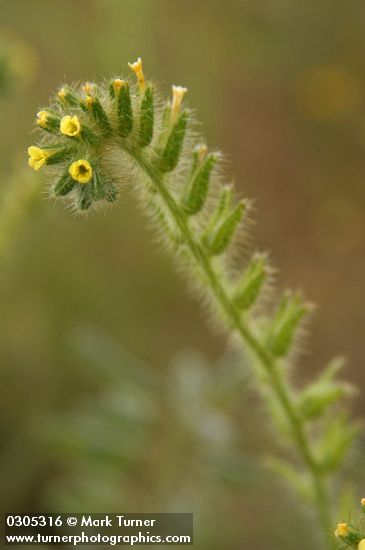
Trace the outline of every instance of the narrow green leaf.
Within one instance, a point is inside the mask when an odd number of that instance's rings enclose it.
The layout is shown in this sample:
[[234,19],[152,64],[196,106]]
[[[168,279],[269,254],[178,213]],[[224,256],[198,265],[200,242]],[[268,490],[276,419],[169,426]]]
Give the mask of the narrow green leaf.
[[108,189],[106,194],[105,195],[105,200],[111,203],[113,203],[117,200],[119,193],[117,188],[114,184],[113,182],[110,182],[108,186]]
[[46,164],[48,165],[52,165],[57,164],[69,159],[72,155],[73,151],[73,149],[69,149],[65,148],[56,152],[46,159]]
[[109,136],[112,132],[112,129],[106,113],[100,102],[99,98],[92,98],[90,102],[91,110],[97,123],[99,124],[102,131],[105,136]]
[[99,140],[99,138],[95,135],[93,131],[88,128],[84,126],[82,126],[81,131],[81,139],[86,143],[93,146],[97,144]]
[[104,198],[106,193],[106,185],[101,175],[98,171],[94,170],[92,181],[88,184],[90,187],[90,191],[92,196],[94,200],[99,200]]
[[240,222],[246,208],[246,204],[244,201],[240,201],[228,216],[221,222],[213,235],[208,238],[206,244],[211,254],[216,255],[223,253],[229,245],[232,239],[236,229]]
[[216,154],[209,154],[197,169],[193,175],[188,191],[187,197],[184,199],[183,204],[185,212],[189,215],[197,214],[203,207],[208,193],[210,178],[212,171],[218,160]]
[[74,188],[75,182],[67,171],[65,173],[56,184],[54,188],[54,194],[57,196],[65,196]]
[[323,372],[320,375],[320,380],[324,382],[330,382],[343,367],[346,362],[345,358],[341,357],[334,357],[325,368]]
[[258,297],[265,281],[267,275],[266,256],[256,254],[252,259],[244,274],[242,279],[235,293],[234,299],[239,308],[244,310],[249,308],[254,304]]
[[84,211],[88,209],[91,206],[93,198],[92,195],[92,189],[90,185],[91,184],[87,184],[82,186],[79,191],[78,205],[79,209]]
[[169,172],[175,169],[179,161],[181,154],[187,125],[188,115],[188,111],[183,111],[180,115],[177,121],[173,127],[168,138],[164,149],[161,156],[160,169],[163,172]]
[[119,91],[118,100],[118,108],[119,130],[119,134],[123,137],[127,137],[131,133],[133,126],[133,114],[129,83],[128,81],[124,81]]
[[116,187],[112,180],[108,177],[103,174],[98,170],[95,169],[92,181],[90,183],[90,192],[94,200],[105,200],[109,202],[114,202],[118,196],[118,192]]
[[329,407],[345,396],[349,389],[347,385],[338,383],[317,381],[305,388],[299,395],[298,409],[302,417],[308,420],[320,417]]
[[139,140],[138,141],[139,145],[142,147],[149,145],[152,140],[154,127],[154,103],[153,90],[151,85],[147,85],[142,98],[140,112]]
[[361,427],[359,423],[350,423],[346,414],[334,418],[330,417],[323,437],[317,450],[319,455],[319,459],[322,469],[327,472],[333,471],[341,467],[348,451],[354,440],[358,436],[361,431]]
[[293,294],[287,291],[283,297],[269,329],[267,340],[268,349],[276,356],[286,356],[294,339],[296,331],[300,322],[310,310],[310,305],[304,302],[299,294]]
[[202,235],[201,239],[203,243],[208,246],[209,244],[209,239],[219,223],[222,221],[223,216],[225,216],[231,204],[233,195],[233,191],[232,186],[227,185],[222,188],[218,201],[217,205],[210,218],[208,222],[207,226]]

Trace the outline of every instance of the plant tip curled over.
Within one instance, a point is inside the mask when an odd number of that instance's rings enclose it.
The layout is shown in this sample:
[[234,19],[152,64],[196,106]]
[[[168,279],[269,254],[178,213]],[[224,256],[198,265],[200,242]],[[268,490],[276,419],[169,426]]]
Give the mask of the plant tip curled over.
[[[303,323],[310,313],[311,307],[298,292],[284,292],[275,309],[268,305],[267,298],[272,278],[272,271],[267,254],[254,253],[248,260],[244,269],[237,262],[250,213],[250,200],[235,199],[233,186],[225,180],[222,157],[218,152],[209,150],[202,137],[197,135],[191,113],[185,104],[187,88],[173,85],[172,98],[164,100],[151,82],[145,78],[141,61],[139,57],[136,62],[128,64],[135,76],[135,81],[120,75],[100,84],[88,82],[81,86],[63,85],[56,94],[49,108],[39,111],[36,123],[42,135],[39,145],[29,147],[29,165],[35,170],[44,169],[49,175],[50,196],[70,203],[76,212],[83,213],[98,206],[116,202],[123,183],[129,182],[137,192],[142,205],[148,212],[165,243],[175,254],[209,304],[215,316],[240,343],[258,375],[258,384],[281,439],[289,440],[301,461],[280,463],[280,472],[293,486],[302,488],[305,479],[308,497],[316,509],[324,534],[333,530],[332,502],[329,487],[334,475],[343,465],[347,452],[358,432],[358,428],[339,408],[339,404],[346,395],[345,386],[335,379],[339,363],[331,364],[311,383],[299,390],[293,387],[291,377]],[[354,545],[363,544],[362,537],[357,530],[345,523],[339,523],[335,536]]]

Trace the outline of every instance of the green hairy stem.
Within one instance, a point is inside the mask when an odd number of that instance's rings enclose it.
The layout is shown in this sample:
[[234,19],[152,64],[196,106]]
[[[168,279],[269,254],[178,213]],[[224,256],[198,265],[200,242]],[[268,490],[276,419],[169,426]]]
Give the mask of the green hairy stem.
[[220,307],[225,313],[230,325],[238,332],[244,345],[249,347],[270,379],[275,394],[283,409],[291,425],[293,438],[301,455],[311,474],[318,513],[324,532],[330,530],[332,525],[331,512],[328,492],[325,479],[321,472],[321,468],[313,455],[303,422],[298,412],[276,362],[267,352],[265,348],[254,335],[242,318],[241,313],[233,301],[229,296],[203,247],[196,238],[190,227],[187,216],[180,208],[164,184],[162,175],[156,173],[147,161],[141,156],[137,155],[135,158],[142,169],[151,179],[154,184],[156,191],[160,194],[181,232],[182,239],[188,246],[197,264],[204,274],[210,286],[211,291]]
[[267,304],[267,290],[270,286],[272,272],[266,255],[254,253],[244,269],[237,265],[238,236],[243,235],[250,208],[249,200],[235,200],[232,187],[224,180],[221,155],[208,149],[194,131],[194,123],[191,113],[183,104],[186,88],[174,86],[172,100],[163,101],[152,83],[145,81],[141,59],[130,66],[137,78],[137,84],[120,78],[100,84],[88,83],[80,88],[63,85],[49,108],[38,113],[37,123],[43,135],[38,146],[29,147],[29,164],[36,170],[45,166],[49,176],[49,191],[51,196],[67,202],[78,212],[83,213],[115,202],[126,181],[130,181],[164,241],[175,254],[191,280],[207,298],[213,312],[224,324],[228,333],[236,337],[248,358],[257,376],[257,386],[269,408],[269,414],[283,443],[296,450],[296,456],[286,459],[272,459],[271,466],[297,490],[318,516],[324,547],[335,548],[337,540],[331,535],[334,510],[333,482],[345,459],[349,448],[358,431],[358,426],[350,422],[342,405],[343,398],[349,393],[349,386],[335,379],[341,365],[339,360],[332,361],[315,380],[298,391],[290,383],[291,370],[295,365],[294,352],[303,322],[312,309],[298,293],[285,292],[274,309]]

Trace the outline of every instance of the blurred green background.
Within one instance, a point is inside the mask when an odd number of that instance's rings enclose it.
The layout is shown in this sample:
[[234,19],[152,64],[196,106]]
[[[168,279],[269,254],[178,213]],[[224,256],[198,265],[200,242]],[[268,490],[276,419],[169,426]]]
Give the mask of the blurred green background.
[[[196,547],[203,550],[255,548],[266,550],[318,548],[308,512],[256,459],[277,447],[262,407],[255,396],[246,365],[232,352],[226,354],[227,339],[210,329],[198,304],[185,289],[170,259],[157,245],[131,191],[107,214],[78,218],[46,200],[40,177],[36,183],[26,168],[26,149],[33,141],[34,116],[60,83],[127,73],[127,62],[143,56],[146,75],[156,77],[166,95],[172,83],[189,87],[189,103],[195,108],[209,145],[228,153],[238,190],[256,199],[255,241],[260,249],[270,250],[278,269],[278,285],[303,288],[307,297],[319,304],[310,341],[297,373],[298,384],[317,372],[329,358],[338,353],[348,356],[347,378],[364,388],[363,351],[365,256],[365,44],[363,31],[365,7],[362,1],[323,0],[319,3],[281,0],[63,0],[1,0],[0,47],[14,60],[8,81],[0,81],[1,103],[0,153],[1,201],[12,193],[24,203],[24,219],[16,212],[0,239],[0,279],[1,439],[0,484],[4,511],[193,511],[196,515]],[[348,462],[355,480],[360,450]],[[364,415],[364,398],[355,401],[356,413]],[[16,53],[9,51],[9,44],[17,44]]]

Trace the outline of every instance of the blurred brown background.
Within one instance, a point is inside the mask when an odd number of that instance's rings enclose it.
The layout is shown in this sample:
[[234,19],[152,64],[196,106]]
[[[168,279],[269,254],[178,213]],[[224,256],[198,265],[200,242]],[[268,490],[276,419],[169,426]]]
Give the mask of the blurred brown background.
[[[173,262],[156,244],[131,192],[107,215],[77,218],[39,195],[1,259],[0,305],[1,421],[3,451],[0,466],[4,511],[56,509],[90,511],[162,511],[183,509],[198,514],[197,547],[204,550],[254,548],[267,549],[315,548],[306,517],[279,483],[256,469],[255,458],[267,445],[266,419],[233,355],[223,356],[227,340],[211,332],[202,312],[174,270]],[[186,86],[210,146],[219,147],[228,154],[239,191],[257,200],[255,238],[258,248],[272,251],[280,286],[300,287],[319,307],[312,328],[309,352],[304,357],[297,375],[299,382],[314,374],[336,353],[348,356],[347,378],[364,388],[363,353],[365,254],[365,43],[364,39],[365,7],[361,1],[322,0],[319,4],[285,0],[61,0],[1,0],[1,33],[9,39],[27,44],[23,73],[31,68],[32,76],[16,85],[1,98],[0,165],[2,195],[14,184],[27,185],[26,148],[34,141],[31,132],[36,112],[60,83],[127,73],[127,62],[143,56],[146,74],[158,78],[166,95],[172,83]],[[365,414],[362,397],[356,401],[356,413]],[[254,410],[257,426],[250,425]]]

